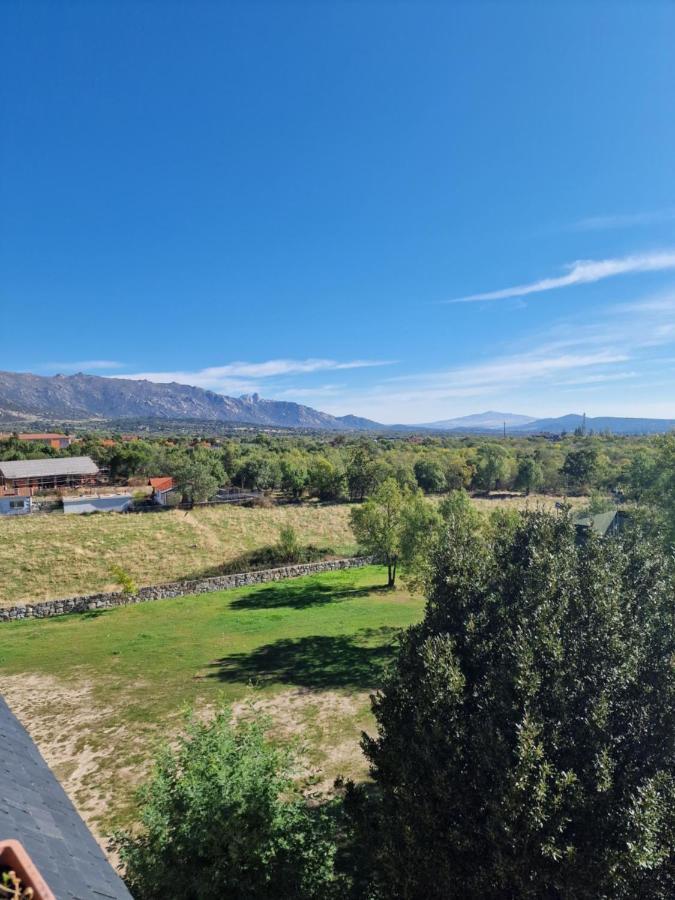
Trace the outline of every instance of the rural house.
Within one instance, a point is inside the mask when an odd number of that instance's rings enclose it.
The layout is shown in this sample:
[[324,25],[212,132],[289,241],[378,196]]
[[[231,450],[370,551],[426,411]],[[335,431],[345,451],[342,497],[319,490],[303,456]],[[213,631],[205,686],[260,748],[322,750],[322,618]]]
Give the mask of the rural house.
[[0,494],[17,494],[29,496],[38,491],[53,490],[65,487],[76,487],[95,484],[99,471],[97,465],[88,457],[69,457],[71,458],[26,460],[0,461]]
[[179,504],[181,498],[180,494],[175,489],[174,479],[171,477],[157,477],[149,479],[148,483],[153,489],[152,498],[155,503],[161,506],[167,506]]
[[12,434],[8,433],[0,435],[0,440],[8,440],[14,437],[20,441],[43,446],[47,446],[53,449],[64,449],[70,446],[76,439],[72,436],[60,433],[44,432],[46,433],[26,433]]
[[19,440],[31,443],[48,446],[54,449],[64,449],[70,446],[74,439],[74,437],[59,433],[20,433],[18,436]]

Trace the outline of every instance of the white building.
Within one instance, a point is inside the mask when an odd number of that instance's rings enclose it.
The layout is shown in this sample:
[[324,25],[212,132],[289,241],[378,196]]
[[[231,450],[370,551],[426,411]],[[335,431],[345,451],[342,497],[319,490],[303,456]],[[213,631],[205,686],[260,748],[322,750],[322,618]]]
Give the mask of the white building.
[[85,514],[105,512],[126,512],[131,509],[133,502],[132,495],[128,494],[89,496],[63,498],[63,508],[64,514]]

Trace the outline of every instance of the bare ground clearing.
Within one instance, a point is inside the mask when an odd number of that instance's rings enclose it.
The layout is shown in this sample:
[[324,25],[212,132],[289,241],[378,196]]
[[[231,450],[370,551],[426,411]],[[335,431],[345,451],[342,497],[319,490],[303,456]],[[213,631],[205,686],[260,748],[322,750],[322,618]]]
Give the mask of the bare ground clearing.
[[[133,814],[135,790],[149,774],[154,750],[181,726],[182,714],[178,711],[163,722],[144,727],[140,732],[122,721],[119,708],[127,701],[118,694],[113,703],[104,705],[94,699],[91,683],[67,681],[43,674],[3,677],[3,692],[11,708],[23,723],[104,850],[110,831],[112,808],[117,812],[112,821],[123,821]],[[367,776],[367,765],[359,745],[360,732],[373,726],[368,693],[300,688],[280,691],[272,696],[262,697],[252,688],[232,708],[235,719],[246,718],[255,711],[270,719],[270,735],[283,743],[293,742],[297,745],[299,769],[297,775],[308,794],[330,795],[336,776],[361,779]],[[216,704],[206,702],[195,705],[195,712],[206,721],[214,715]]]

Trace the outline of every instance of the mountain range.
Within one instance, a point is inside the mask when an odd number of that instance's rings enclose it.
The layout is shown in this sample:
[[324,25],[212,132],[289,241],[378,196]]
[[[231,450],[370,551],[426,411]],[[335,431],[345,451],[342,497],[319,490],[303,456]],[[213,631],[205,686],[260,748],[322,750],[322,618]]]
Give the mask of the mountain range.
[[25,373],[0,372],[0,419],[6,422],[26,420],[46,420],[73,423],[92,420],[151,419],[183,419],[219,423],[237,423],[273,427],[336,430],[352,430],[356,428],[377,428],[377,423],[355,417],[336,417],[296,403],[262,399],[257,393],[233,398],[200,388],[177,383],[156,383],[144,380],[104,377],[84,374],[41,376]]
[[104,377],[85,374],[42,376],[26,373],[0,372],[0,420],[6,425],[34,422],[87,423],[125,420],[187,420],[260,426],[341,431],[392,430],[396,431],[429,430],[456,433],[497,433],[505,427],[509,434],[525,434],[569,432],[585,424],[586,430],[605,431],[622,434],[662,433],[675,428],[675,419],[604,417],[586,418],[575,413],[557,418],[539,419],[524,415],[494,411],[418,425],[382,425],[372,420],[352,415],[334,416],[297,403],[263,399],[257,394],[229,397],[197,387],[176,383],[156,383],[144,380]]

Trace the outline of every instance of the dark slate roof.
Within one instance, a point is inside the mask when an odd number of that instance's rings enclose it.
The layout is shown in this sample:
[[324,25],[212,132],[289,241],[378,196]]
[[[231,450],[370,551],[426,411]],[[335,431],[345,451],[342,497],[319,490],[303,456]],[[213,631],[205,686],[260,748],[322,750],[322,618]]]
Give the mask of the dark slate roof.
[[100,470],[90,457],[50,458],[31,460],[0,461],[0,473],[7,479],[14,479],[34,477],[46,477],[76,475],[95,475]]
[[26,731],[0,696],[0,839],[15,839],[21,842],[58,900],[132,900],[131,895],[113,868]]
[[622,515],[618,510],[611,510],[598,514],[578,517],[575,521],[576,527],[581,528],[590,529],[596,534],[601,537],[605,536],[616,524],[615,520]]

